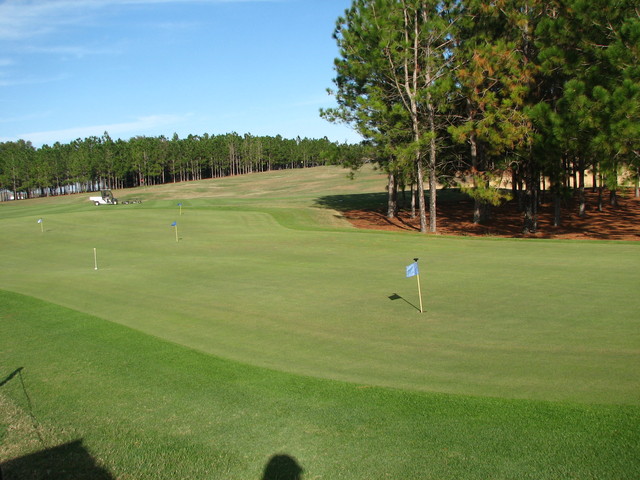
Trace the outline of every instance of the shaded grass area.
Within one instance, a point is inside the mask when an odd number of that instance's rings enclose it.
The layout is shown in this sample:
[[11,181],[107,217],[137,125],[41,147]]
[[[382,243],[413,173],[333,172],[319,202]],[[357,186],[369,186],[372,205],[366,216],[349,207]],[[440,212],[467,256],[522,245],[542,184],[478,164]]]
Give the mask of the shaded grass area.
[[[537,233],[533,235],[522,234],[523,214],[516,199],[491,208],[491,218],[480,224],[473,224],[473,200],[457,188],[437,190],[437,229],[439,234],[461,236],[495,236],[515,238],[527,237],[532,238],[584,239],[637,241],[640,237],[640,202],[630,190],[618,192],[618,206],[614,207],[605,203],[600,209],[598,205],[598,193],[589,190],[585,191],[586,213],[584,217],[579,216],[578,199],[576,195],[563,201],[560,225],[555,225],[553,197],[547,192],[538,208],[537,219]],[[410,197],[399,194],[399,213],[392,219],[387,218],[387,195],[383,192],[369,192],[367,193],[322,195],[316,199],[316,206],[337,210],[360,228],[416,231],[420,229],[419,218],[411,216]]]
[[[370,210],[386,214],[387,208],[388,194],[384,191],[374,191],[376,192],[352,193],[322,195],[316,198],[315,205],[321,207],[334,209],[342,212],[350,210]],[[458,189],[452,188],[438,190],[437,195],[438,203],[453,204],[464,203],[466,206],[470,204],[469,197]],[[398,192],[398,199],[399,209],[410,209],[411,195],[409,191],[404,193]],[[428,197],[428,189],[426,194]]]
[[[66,445],[81,445],[93,462],[114,478],[159,479],[261,478],[270,459],[278,453],[294,459],[304,470],[304,478],[359,479],[383,478],[448,479],[524,478],[539,479],[573,478],[630,479],[640,476],[640,407],[588,405],[419,393],[318,379],[258,368],[213,357],[97,318],[21,295],[0,291],[0,334],[1,396],[34,422],[25,423],[43,431],[41,445],[29,444],[19,457]],[[7,457],[7,438],[17,415],[8,417],[3,407],[0,422],[3,437],[0,462],[8,480],[15,452]],[[61,447],[60,455],[73,454]]]

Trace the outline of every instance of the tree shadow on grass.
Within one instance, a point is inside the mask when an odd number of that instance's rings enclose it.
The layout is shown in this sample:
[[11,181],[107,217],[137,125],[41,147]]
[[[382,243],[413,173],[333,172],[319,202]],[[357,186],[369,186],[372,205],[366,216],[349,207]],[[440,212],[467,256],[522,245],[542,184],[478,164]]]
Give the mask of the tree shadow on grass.
[[[320,207],[333,209],[342,212],[354,210],[368,210],[386,214],[387,209],[388,195],[386,191],[374,193],[346,194],[342,195],[328,195],[320,197],[315,200],[315,206]],[[442,189],[437,191],[438,202],[446,204],[457,204],[461,202],[465,202],[470,205],[469,197],[462,193],[456,188]],[[410,207],[411,199],[409,192],[398,192],[398,207],[401,209]],[[428,189],[425,193],[425,198],[428,199]]]
[[380,193],[351,194],[347,195],[332,195],[320,197],[315,200],[315,207],[332,209],[337,211],[344,215],[349,219],[354,218],[354,212],[358,212],[357,217],[367,216],[371,224],[380,224],[407,230],[417,230],[417,228],[403,221],[399,217],[393,221],[387,217],[387,195],[384,191]]
[[[437,191],[437,229],[440,234],[458,236],[485,236],[515,238],[544,238],[618,240],[640,240],[640,199],[633,197],[633,190],[621,191],[618,198],[618,207],[613,207],[605,203],[602,210],[598,209],[598,192],[585,191],[587,211],[583,218],[578,215],[578,194],[564,202],[560,227],[554,225],[554,206],[548,191],[538,209],[538,227],[536,235],[522,234],[523,215],[515,199],[493,208],[491,218],[482,224],[473,224],[473,200],[458,189],[448,188]],[[399,231],[419,231],[419,218],[411,215],[410,194],[403,197],[402,192],[398,193],[398,215],[393,219],[387,218],[387,192],[322,196],[314,202],[317,207],[334,209],[359,228]]]
[[42,479],[69,480],[116,480],[107,470],[98,465],[95,460],[85,447],[81,439],[54,447],[49,448],[4,462],[0,464],[0,480],[38,480]]
[[[411,213],[411,192],[398,192],[397,205],[399,213],[392,219],[387,217],[388,201],[388,195],[385,191],[378,193],[351,194],[345,195],[329,195],[317,198],[314,206],[336,210],[349,220],[358,225],[368,228],[413,231],[420,231],[418,211],[413,217]],[[447,218],[447,222],[458,221],[471,215],[472,209],[472,203],[468,197],[455,188],[437,190],[439,216],[446,212],[454,211],[460,214],[459,218]],[[425,194],[428,200],[428,190]]]
[[381,192],[377,193],[348,194],[342,195],[329,195],[320,197],[315,200],[315,206],[320,207],[333,209],[342,212],[363,209],[378,211],[382,211],[386,208],[387,198],[386,192]]
[[293,457],[285,454],[275,454],[269,461],[265,467],[263,475],[261,480],[302,480],[303,469]]

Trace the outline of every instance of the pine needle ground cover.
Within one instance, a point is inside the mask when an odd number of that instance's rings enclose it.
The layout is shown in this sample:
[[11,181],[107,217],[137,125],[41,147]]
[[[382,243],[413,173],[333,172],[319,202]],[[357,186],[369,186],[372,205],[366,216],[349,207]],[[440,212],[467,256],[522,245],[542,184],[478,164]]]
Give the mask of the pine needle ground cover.
[[[286,455],[303,469],[303,479],[437,478],[637,478],[640,474],[640,348],[637,293],[640,256],[638,243],[541,241],[455,238],[354,230],[333,210],[313,207],[323,195],[342,196],[378,192],[385,181],[373,171],[347,182],[341,169],[325,168],[281,172],[116,193],[143,198],[143,204],[96,207],[80,196],[0,205],[3,244],[0,254],[0,431],[2,472],[42,472],[62,462],[80,478],[131,478],[248,479],[275,478],[265,466],[274,455]],[[419,314],[416,278],[404,278],[404,267],[418,256],[426,313]]]

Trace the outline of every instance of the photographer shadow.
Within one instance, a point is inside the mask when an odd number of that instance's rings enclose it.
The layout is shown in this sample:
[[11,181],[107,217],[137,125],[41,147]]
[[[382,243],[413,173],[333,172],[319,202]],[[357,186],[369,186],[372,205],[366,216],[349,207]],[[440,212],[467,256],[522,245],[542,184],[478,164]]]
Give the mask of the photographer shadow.
[[71,442],[54,447],[44,449],[37,452],[4,462],[0,464],[0,480],[25,479],[77,480],[81,479],[100,480],[115,480],[113,476],[106,470],[98,465],[93,457],[83,445],[82,439]]
[[4,378],[0,380],[0,387],[4,387],[15,379],[19,381],[18,388],[24,395],[27,405],[26,414],[30,419],[35,432],[43,448],[38,451],[26,454],[22,456],[0,462],[0,480],[27,479],[34,479],[77,480],[81,479],[94,480],[116,480],[110,473],[99,465],[80,439],[48,448],[37,427],[38,422],[34,414],[31,399],[27,389],[23,375],[24,367],[19,367]]
[[263,475],[261,480],[302,480],[303,469],[293,457],[285,454],[278,454],[271,457],[271,458],[265,467]]

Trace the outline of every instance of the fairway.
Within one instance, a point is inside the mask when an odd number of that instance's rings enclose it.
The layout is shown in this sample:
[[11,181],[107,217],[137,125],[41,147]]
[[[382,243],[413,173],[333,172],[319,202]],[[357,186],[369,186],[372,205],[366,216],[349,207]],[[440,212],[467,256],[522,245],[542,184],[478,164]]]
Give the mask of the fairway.
[[[53,439],[82,437],[116,479],[137,469],[132,478],[258,478],[270,454],[286,452],[305,467],[305,478],[636,478],[640,473],[640,314],[640,244],[631,242],[566,241],[463,238],[355,230],[336,211],[319,207],[323,196],[338,196],[345,202],[360,193],[379,193],[384,187],[384,176],[368,169],[351,182],[338,167],[322,167],[115,192],[123,198],[142,198],[142,204],[94,207],[86,195],[0,204],[3,238],[0,258],[2,301],[13,306],[0,313],[0,381],[22,366],[37,419],[47,424]],[[0,387],[0,394],[28,414],[29,407],[16,378]],[[419,313],[416,278],[405,278],[405,266],[418,256],[425,312]],[[193,466],[174,471],[158,459],[164,456]],[[154,441],[137,456],[125,445]],[[110,446],[110,437],[128,437],[121,447]],[[200,457],[214,459],[211,474]]]

